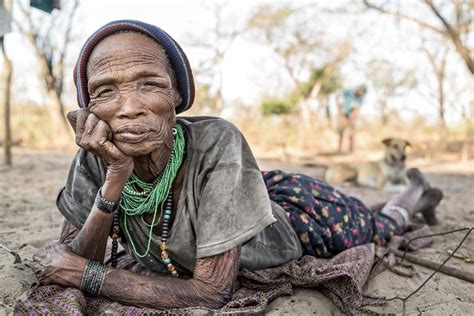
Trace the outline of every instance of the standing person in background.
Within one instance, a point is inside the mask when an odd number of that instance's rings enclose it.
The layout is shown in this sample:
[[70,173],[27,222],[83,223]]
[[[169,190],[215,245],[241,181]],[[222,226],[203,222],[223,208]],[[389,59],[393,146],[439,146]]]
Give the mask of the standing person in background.
[[357,119],[359,112],[364,100],[367,90],[366,85],[360,85],[353,89],[343,90],[342,94],[339,95],[337,99],[338,119],[338,128],[337,126],[339,137],[338,148],[338,152],[342,152],[342,145],[343,141],[344,133],[347,129],[349,136],[349,152],[353,152],[354,146],[355,120]]

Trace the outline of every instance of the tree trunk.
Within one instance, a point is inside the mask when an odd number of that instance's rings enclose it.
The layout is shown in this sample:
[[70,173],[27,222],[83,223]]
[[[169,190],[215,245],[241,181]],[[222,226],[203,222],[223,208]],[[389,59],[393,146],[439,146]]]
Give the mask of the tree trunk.
[[310,107],[310,101],[312,100],[316,100],[322,87],[322,83],[321,81],[317,81],[314,85],[311,91],[309,96],[306,98],[304,98],[301,92],[300,102],[298,102],[298,108],[300,116],[301,119],[305,130],[308,130],[312,128],[311,112]]
[[[462,116],[465,122],[466,126],[466,132],[461,152],[461,160],[466,161],[470,159],[470,150],[471,152],[473,145],[474,147],[474,116],[470,116],[467,111],[462,106]],[[472,110],[474,110],[474,102],[473,100],[472,106]]]
[[445,135],[447,131],[445,117],[445,103],[444,80],[444,62],[441,69],[441,70],[438,75],[438,106],[439,122],[441,129],[442,135]]
[[332,116],[330,107],[329,98],[327,97],[326,96],[324,105],[325,109],[325,113],[327,120],[329,128],[330,127],[332,127]]
[[12,79],[12,65],[6,53],[4,37],[1,37],[0,44],[2,47],[3,56],[6,73],[4,101],[5,103],[4,118],[5,122],[5,141],[4,145],[5,163],[6,165],[11,166],[12,164],[11,145],[12,147],[11,127],[10,120],[11,113],[10,106],[11,77]]
[[326,119],[326,123],[329,128],[331,125],[331,113],[330,113],[328,97],[327,95],[319,95],[318,98],[318,107],[316,111],[319,119],[319,117],[323,117]]
[[310,106],[309,101],[308,99],[301,99],[298,103],[299,111],[299,115],[301,119],[301,121],[304,127],[304,129],[308,129],[311,128],[311,112],[309,106]]
[[58,95],[54,90],[50,90],[47,94],[48,95],[48,99],[52,104],[53,108],[57,110],[53,112],[53,117],[52,119],[56,122],[54,123],[60,124],[67,133],[71,134],[72,129],[71,128],[69,122],[67,121],[63,103]]
[[223,99],[222,95],[221,88],[218,88],[216,92],[213,109],[214,115],[219,116],[220,116],[223,110]]

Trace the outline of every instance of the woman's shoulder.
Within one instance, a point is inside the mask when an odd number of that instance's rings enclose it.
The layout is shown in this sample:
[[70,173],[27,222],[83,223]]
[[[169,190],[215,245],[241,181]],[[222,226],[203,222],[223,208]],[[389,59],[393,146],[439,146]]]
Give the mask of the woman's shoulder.
[[207,133],[216,131],[223,132],[223,131],[236,132],[240,133],[239,129],[232,123],[224,119],[219,117],[207,116],[195,116],[189,117],[181,116],[177,118],[177,122],[185,126],[193,132],[203,132]]
[[222,118],[206,116],[196,116],[194,117],[178,117],[178,123],[182,125],[189,134],[195,149],[207,149],[218,143],[230,145],[242,142],[243,136],[239,129],[232,123]]

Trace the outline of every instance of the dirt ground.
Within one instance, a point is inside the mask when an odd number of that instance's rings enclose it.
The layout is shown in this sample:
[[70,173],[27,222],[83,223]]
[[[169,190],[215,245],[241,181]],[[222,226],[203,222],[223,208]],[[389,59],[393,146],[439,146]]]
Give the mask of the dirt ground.
[[[55,207],[55,197],[58,190],[64,183],[73,153],[16,149],[14,153],[14,165],[11,169],[0,165],[0,244],[20,254],[23,264],[13,264],[14,257],[0,248],[0,314],[9,314],[14,301],[30,288],[35,279],[28,267],[24,265],[38,249],[58,238],[61,221],[61,216]],[[474,162],[463,162],[414,160],[409,162],[409,166],[418,166],[427,176],[433,186],[440,187],[445,193],[445,198],[438,210],[441,224],[432,228],[436,233],[462,227],[474,227]],[[406,306],[408,314],[453,315],[472,315],[474,308],[474,284],[449,276],[438,274],[422,289],[409,300]],[[289,314],[294,315],[336,315],[341,313],[332,303],[316,290],[310,289],[297,289],[292,296],[279,298],[271,304],[267,312],[271,315]],[[386,271],[369,282],[368,293],[389,297],[408,295],[424,281],[432,271],[416,265],[416,275],[412,278],[405,278]],[[418,252],[417,255],[441,262],[463,237],[463,232],[443,237],[438,237],[435,244]],[[311,163],[285,163],[267,160],[259,160],[262,169],[278,169],[301,172],[318,177],[322,176],[324,169],[319,164]],[[346,185],[341,190],[360,198],[369,204],[388,199],[392,195],[370,189]],[[402,313],[402,305],[400,301],[395,301],[385,306],[373,310],[384,314]],[[474,232],[458,252],[470,258],[474,258]],[[474,264],[453,257],[448,265],[474,273]],[[327,162],[322,157],[317,163]]]

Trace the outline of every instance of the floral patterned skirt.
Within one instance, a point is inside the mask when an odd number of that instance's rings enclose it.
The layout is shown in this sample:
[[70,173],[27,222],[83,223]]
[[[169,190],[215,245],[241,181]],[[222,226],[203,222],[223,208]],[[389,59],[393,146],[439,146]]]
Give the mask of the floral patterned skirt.
[[383,214],[373,211],[357,198],[343,194],[324,181],[300,174],[286,173],[278,170],[262,172],[270,198],[285,209],[292,225],[299,237],[305,254],[325,258],[329,258],[349,248],[356,246],[373,242],[379,245],[383,245],[394,235],[402,234],[402,230],[393,219]]

